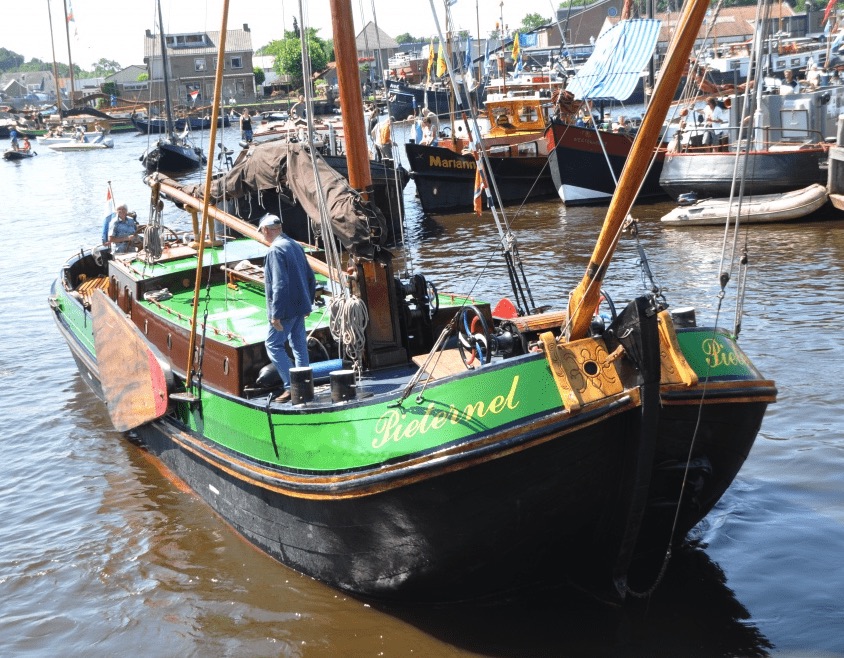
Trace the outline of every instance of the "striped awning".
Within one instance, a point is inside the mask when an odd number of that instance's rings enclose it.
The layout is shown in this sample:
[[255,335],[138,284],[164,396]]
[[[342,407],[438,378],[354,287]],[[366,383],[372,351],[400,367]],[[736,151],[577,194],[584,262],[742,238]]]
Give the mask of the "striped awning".
[[568,83],[566,89],[575,95],[575,98],[586,100],[614,100],[623,101],[630,97],[635,89],[656,48],[661,22],[656,19],[629,19],[620,21],[599,36],[595,44],[593,53],[588,60]]

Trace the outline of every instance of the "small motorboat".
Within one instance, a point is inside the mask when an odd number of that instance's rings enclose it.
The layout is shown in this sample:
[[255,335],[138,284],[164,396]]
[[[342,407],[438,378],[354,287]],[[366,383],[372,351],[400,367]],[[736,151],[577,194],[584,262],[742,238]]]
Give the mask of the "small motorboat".
[[661,222],[677,225],[723,225],[729,217],[734,218],[739,210],[741,223],[765,223],[782,222],[802,218],[820,208],[827,200],[827,191],[825,185],[813,184],[804,188],[780,194],[770,194],[745,197],[741,202],[734,198],[731,205],[729,198],[713,198],[700,200],[691,205],[680,206],[661,218]]
[[71,141],[59,143],[49,144],[48,147],[55,151],[85,151],[109,148],[113,148],[114,144],[112,138],[107,138],[100,132],[97,137],[89,141],[86,136],[84,140],[75,139]]

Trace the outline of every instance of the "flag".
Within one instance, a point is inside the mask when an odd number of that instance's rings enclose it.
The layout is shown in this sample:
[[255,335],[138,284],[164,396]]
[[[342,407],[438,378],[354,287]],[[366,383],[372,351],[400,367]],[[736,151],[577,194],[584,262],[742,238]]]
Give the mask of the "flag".
[[104,218],[102,234],[102,244],[108,243],[109,234],[109,230],[111,222],[116,215],[114,201],[110,184],[107,189],[107,194],[106,203],[104,211]]
[[518,61],[520,55],[519,38],[519,34],[517,31],[514,36],[512,52],[512,58],[514,62]]
[[194,90],[194,91],[189,92],[189,94],[192,100],[195,102],[199,94],[199,92],[198,90]]
[[476,167],[475,181],[474,185],[473,206],[474,211],[479,217],[482,213],[482,202],[484,191],[486,184],[485,175],[477,153],[475,153]]
[[427,68],[427,73],[428,81],[430,82],[431,75],[434,59],[434,45],[433,38],[432,36],[429,47],[429,52]]
[[473,68],[472,45],[472,40],[471,36],[467,36],[466,40],[465,51],[465,57],[464,62],[465,66],[465,70],[471,75],[473,74]]
[[447,66],[445,58],[443,46],[442,42],[440,42],[439,46],[437,62],[437,77],[441,77],[445,75],[447,71]]
[[486,41],[486,46],[484,64],[484,76],[488,78],[490,75],[491,64],[489,48],[489,38]]
[[78,30],[75,22],[72,8],[70,0],[67,0],[66,11],[66,17],[68,25],[68,28],[72,27],[74,37],[78,39]]
[[822,21],[822,23],[826,22],[829,16],[836,4],[837,0],[829,0],[829,1],[826,7]]

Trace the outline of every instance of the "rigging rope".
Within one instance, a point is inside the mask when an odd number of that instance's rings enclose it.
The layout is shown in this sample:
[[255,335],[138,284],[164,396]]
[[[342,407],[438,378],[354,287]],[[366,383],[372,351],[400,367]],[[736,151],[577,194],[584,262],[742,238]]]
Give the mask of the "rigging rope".
[[330,330],[333,337],[340,343],[342,356],[343,352],[357,364],[361,362],[366,341],[365,330],[368,325],[369,317],[365,304],[360,298],[351,296],[333,298],[329,308],[330,314]]

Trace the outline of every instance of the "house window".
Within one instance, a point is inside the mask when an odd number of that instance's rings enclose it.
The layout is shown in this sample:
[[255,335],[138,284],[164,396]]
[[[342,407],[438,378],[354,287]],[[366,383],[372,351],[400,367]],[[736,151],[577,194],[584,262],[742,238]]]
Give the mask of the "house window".
[[206,69],[206,60],[203,58],[195,58],[195,72],[204,72]]
[[237,56],[239,57],[232,57],[231,60],[231,68],[236,69],[244,68],[243,67],[242,57]]

